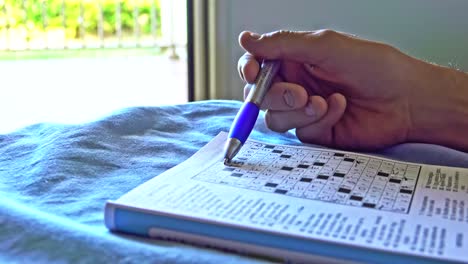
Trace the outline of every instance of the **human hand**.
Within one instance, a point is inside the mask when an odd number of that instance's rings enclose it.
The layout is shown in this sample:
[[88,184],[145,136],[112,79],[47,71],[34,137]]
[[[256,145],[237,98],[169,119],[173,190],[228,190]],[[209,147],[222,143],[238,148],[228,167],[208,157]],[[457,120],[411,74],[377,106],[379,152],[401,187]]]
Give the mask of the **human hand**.
[[[295,128],[297,137],[302,141],[346,149],[375,150],[406,141],[415,141],[439,143],[448,143],[443,140],[430,139],[423,133],[430,125],[430,117],[420,111],[431,110],[424,100],[433,101],[435,96],[442,95],[440,87],[446,87],[452,77],[447,74],[447,69],[415,59],[386,44],[360,39],[350,35],[329,30],[320,31],[304,32],[281,31],[260,35],[248,32],[241,33],[239,39],[240,44],[247,52],[239,60],[238,67],[241,78],[249,83],[253,83],[259,70],[259,59],[281,59],[281,68],[275,81],[264,99],[261,108],[267,110],[265,119],[268,127],[274,131],[283,132]],[[244,95],[249,93],[247,84]]]

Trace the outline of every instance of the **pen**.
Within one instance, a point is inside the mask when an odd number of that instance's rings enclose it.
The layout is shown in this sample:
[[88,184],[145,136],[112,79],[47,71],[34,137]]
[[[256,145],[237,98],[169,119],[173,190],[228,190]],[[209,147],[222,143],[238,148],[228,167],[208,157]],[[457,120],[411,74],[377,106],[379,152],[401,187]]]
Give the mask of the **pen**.
[[246,99],[237,114],[231,126],[227,140],[224,149],[224,164],[228,165],[242,147],[250,134],[254,126],[259,114],[261,104],[266,94],[272,83],[274,77],[278,72],[280,65],[279,61],[275,60],[263,60],[260,71],[253,85],[251,85],[249,93]]

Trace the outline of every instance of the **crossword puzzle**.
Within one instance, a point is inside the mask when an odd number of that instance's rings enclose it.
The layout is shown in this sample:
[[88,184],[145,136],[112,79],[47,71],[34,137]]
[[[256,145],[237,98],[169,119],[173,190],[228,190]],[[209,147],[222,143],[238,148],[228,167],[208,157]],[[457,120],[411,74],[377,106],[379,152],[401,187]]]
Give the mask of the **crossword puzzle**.
[[355,154],[342,153],[333,151],[287,146],[270,145],[251,141],[247,141],[231,166],[225,166],[221,161],[216,163],[192,178],[197,180],[274,193],[316,200],[404,213],[408,213],[421,166],[408,164]]

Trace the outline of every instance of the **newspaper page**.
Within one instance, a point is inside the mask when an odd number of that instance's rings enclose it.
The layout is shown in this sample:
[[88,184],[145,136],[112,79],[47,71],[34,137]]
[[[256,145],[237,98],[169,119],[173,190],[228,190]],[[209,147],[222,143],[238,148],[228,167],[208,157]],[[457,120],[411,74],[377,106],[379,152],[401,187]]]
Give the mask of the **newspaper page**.
[[223,147],[227,134],[221,133],[187,161],[140,186],[120,198],[117,202],[146,209],[188,216],[306,238],[446,260],[468,261],[468,169],[408,163],[378,157],[328,149],[270,144],[251,140],[247,141],[230,166],[223,164]]

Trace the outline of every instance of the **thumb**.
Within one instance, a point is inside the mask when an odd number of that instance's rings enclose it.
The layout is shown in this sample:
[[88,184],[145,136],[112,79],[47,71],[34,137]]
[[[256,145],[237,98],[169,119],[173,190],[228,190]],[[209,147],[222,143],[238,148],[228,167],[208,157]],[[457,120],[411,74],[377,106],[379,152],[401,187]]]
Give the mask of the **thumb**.
[[242,32],[239,36],[239,43],[246,51],[257,57],[268,59],[282,59],[289,60],[301,63],[308,63],[318,65],[328,57],[337,45],[339,45],[344,36],[341,34],[332,30],[306,31],[287,31],[281,30],[261,35],[247,31]]

